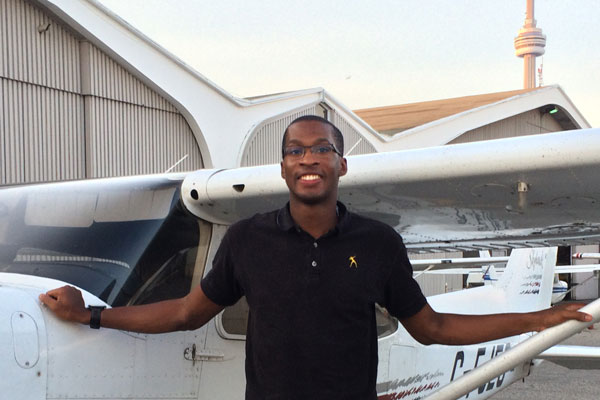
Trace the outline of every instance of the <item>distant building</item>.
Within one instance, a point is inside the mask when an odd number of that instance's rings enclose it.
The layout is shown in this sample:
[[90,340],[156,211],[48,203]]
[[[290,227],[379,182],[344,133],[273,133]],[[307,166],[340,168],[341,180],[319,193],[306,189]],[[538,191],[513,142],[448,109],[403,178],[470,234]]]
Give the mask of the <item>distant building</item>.
[[398,148],[415,148],[495,139],[552,132],[585,128],[591,127],[559,86],[549,86],[533,89],[526,89],[407,104],[355,110],[356,114],[381,134],[390,137]]

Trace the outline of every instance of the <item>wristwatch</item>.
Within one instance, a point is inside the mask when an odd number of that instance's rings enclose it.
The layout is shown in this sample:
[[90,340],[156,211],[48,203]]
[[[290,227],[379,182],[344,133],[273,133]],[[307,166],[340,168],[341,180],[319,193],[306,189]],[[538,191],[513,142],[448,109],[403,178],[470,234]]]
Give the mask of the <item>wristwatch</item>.
[[107,307],[105,306],[88,306],[87,308],[89,309],[91,313],[90,318],[90,322],[89,324],[91,329],[99,329],[101,325],[100,323],[101,321],[101,312]]

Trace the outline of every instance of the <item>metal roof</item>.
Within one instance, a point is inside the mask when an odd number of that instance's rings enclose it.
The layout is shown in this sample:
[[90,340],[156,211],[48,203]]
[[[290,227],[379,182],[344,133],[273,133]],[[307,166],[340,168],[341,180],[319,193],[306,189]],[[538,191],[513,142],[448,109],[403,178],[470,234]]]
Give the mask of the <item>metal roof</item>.
[[535,88],[492,93],[437,100],[371,108],[355,110],[355,113],[376,130],[383,134],[394,134],[433,121],[485,105],[497,102],[524,93],[539,90]]

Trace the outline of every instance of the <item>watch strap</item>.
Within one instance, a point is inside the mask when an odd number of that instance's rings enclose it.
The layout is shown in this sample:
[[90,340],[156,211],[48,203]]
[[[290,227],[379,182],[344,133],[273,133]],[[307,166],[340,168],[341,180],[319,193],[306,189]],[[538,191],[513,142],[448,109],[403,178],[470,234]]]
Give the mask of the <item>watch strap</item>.
[[107,307],[103,306],[88,306],[87,308],[91,311],[90,318],[90,322],[89,324],[91,329],[99,329],[101,325],[101,312]]

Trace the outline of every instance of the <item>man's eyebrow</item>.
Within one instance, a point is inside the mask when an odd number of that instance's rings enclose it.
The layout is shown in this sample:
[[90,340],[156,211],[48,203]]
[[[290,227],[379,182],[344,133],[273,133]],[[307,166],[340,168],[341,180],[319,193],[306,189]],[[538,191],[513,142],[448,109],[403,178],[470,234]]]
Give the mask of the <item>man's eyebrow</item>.
[[[286,146],[289,146],[290,144],[297,145],[302,145],[301,141],[300,141],[297,139],[290,139],[289,141],[288,139]],[[314,144],[318,144],[324,142],[329,143],[329,142],[328,138],[318,138],[313,142],[313,146]]]

